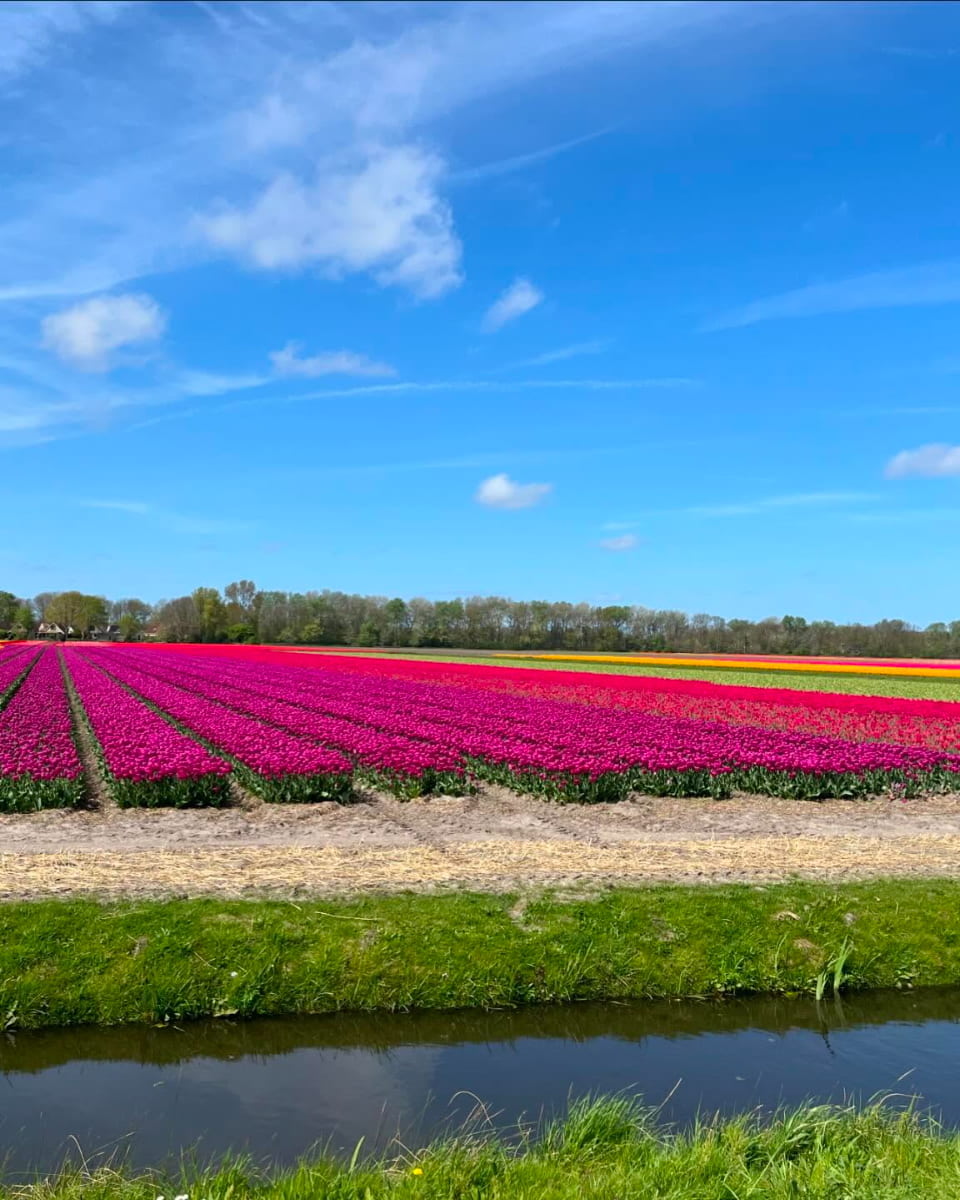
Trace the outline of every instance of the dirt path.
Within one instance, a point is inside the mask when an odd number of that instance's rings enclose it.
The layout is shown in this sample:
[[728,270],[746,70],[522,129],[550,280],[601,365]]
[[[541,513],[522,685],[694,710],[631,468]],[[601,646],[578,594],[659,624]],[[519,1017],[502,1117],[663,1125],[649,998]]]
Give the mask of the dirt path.
[[380,795],[355,805],[276,806],[253,802],[229,810],[56,812],[0,817],[0,898],[95,893],[136,895],[271,892],[430,889],[468,886],[489,889],[676,880],[680,882],[767,881],[793,875],[823,879],[865,878],[881,875],[960,875],[960,795],[900,803],[884,800],[811,803],[748,796],[727,801],[640,798],[609,806],[558,806],[487,787],[475,796],[404,802]]

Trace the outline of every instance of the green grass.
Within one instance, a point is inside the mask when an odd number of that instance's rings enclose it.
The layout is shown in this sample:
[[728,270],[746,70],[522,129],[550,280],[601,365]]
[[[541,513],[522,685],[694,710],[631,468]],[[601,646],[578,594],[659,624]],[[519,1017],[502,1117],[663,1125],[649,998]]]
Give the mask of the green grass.
[[960,980],[960,881],[882,881],[838,886],[796,882],[772,886],[656,887],[603,892],[585,900],[533,895],[517,908],[517,896],[468,893],[293,901],[190,899],[102,905],[94,901],[34,901],[0,905],[0,1028],[180,1021],[213,1015],[252,1016],[319,1012],[507,1007],[565,1001],[787,992],[830,994],[834,989],[956,985]]
[[637,675],[677,679],[687,679],[747,687],[775,688],[920,699],[960,700],[960,670],[957,681],[904,677],[855,675],[849,676],[825,673],[752,670],[725,668],[681,668],[664,665],[620,664],[511,658],[497,658],[491,654],[467,656],[440,652],[422,653],[392,650],[382,651],[371,650],[362,652],[350,651],[351,657],[385,657],[494,666],[509,666],[542,670],[587,672],[597,674]]
[[727,1121],[704,1121],[687,1133],[669,1135],[658,1129],[654,1117],[622,1099],[578,1103],[565,1119],[546,1128],[538,1141],[525,1134],[502,1140],[493,1133],[466,1135],[378,1162],[366,1161],[360,1153],[347,1162],[321,1157],[270,1176],[238,1161],[207,1172],[188,1169],[172,1176],[152,1173],[135,1176],[120,1170],[103,1170],[88,1176],[74,1169],[27,1187],[0,1189],[2,1200],[155,1200],[159,1196],[186,1196],[200,1200],[539,1200],[847,1200],[951,1200],[960,1194],[960,1138],[910,1114],[896,1115],[877,1106],[861,1111],[812,1106],[784,1113],[765,1125],[748,1116]]

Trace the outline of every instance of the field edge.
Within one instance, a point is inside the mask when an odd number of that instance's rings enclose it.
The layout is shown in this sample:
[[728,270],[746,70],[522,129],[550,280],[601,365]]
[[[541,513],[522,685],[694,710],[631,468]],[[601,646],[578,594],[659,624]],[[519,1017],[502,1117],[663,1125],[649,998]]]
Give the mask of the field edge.
[[163,901],[36,900],[0,905],[0,1019],[8,1030],[84,1024],[169,1023],[200,1018],[418,1009],[497,1008],[588,1000],[719,997],[747,993],[832,994],[853,989],[952,986],[960,982],[960,881],[931,879],[832,884],[793,882],[767,885],[649,886],[586,895],[579,891],[425,894],[277,900],[172,899]]

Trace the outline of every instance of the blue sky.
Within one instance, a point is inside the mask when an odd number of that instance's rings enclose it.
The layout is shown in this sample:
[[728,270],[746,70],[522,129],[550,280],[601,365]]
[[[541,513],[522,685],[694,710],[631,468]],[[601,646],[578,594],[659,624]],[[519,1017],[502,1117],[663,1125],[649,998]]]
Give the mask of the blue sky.
[[319,588],[438,598],[471,593],[638,604],[758,618],[787,612],[845,620],[901,616],[920,623],[960,617],[956,540],[960,524],[960,239],[958,235],[960,6],[949,4],[339,3],[8,3],[0,11],[0,398],[0,586],[24,595],[68,587],[153,600],[247,576],[266,588]]

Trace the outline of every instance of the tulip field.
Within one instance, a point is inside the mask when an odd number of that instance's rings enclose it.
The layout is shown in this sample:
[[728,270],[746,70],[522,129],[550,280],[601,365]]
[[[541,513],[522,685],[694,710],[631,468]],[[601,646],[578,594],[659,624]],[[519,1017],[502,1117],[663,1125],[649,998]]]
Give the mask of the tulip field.
[[810,799],[960,790],[960,703],[731,686],[645,676],[596,675],[397,659],[309,654],[259,647],[73,644],[57,647],[23,643],[0,647],[0,811],[76,806],[107,794],[119,806],[219,806],[234,802],[238,785],[270,802],[347,801],[364,786],[389,790],[401,797],[470,791],[484,781],[561,802],[618,800],[633,792],[673,796],[724,796],[737,792]]

